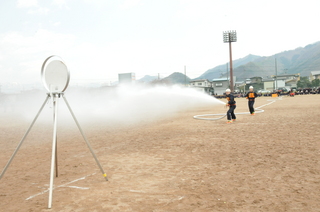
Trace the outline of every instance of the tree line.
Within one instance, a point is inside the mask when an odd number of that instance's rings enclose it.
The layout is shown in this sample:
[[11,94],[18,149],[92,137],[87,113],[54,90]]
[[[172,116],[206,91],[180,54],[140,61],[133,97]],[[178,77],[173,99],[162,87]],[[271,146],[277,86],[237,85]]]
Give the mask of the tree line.
[[320,79],[315,79],[311,81],[310,81],[308,77],[300,77],[300,79],[297,83],[297,87],[300,88],[304,88],[319,87],[320,85]]

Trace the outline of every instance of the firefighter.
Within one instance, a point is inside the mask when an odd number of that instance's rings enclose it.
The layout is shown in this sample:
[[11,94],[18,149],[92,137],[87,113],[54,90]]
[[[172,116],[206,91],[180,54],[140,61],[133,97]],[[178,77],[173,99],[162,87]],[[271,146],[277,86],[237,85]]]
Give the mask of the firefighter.
[[230,107],[229,108],[229,110],[227,112],[227,123],[229,124],[233,122],[234,121],[236,121],[236,117],[234,111],[236,107],[236,101],[234,101],[234,97],[231,93],[231,90],[230,89],[226,89],[226,97],[228,102],[227,102],[226,106]]
[[257,98],[257,93],[253,91],[253,87],[251,85],[249,88],[249,91],[246,96],[246,99],[248,99],[248,104],[249,110],[251,115],[255,115],[254,105],[255,101],[256,96]]

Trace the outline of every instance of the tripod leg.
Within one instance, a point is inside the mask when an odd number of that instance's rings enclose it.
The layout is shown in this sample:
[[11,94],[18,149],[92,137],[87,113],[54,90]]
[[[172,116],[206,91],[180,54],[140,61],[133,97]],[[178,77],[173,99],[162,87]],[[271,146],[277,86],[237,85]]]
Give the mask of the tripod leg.
[[107,182],[108,180],[107,175],[104,171],[94,152],[91,146],[91,145],[84,134],[74,114],[65,96],[62,94],[64,100],[74,120],[77,126],[85,141],[93,156],[102,173],[104,178],[105,178]]
[[57,132],[57,121],[58,103],[58,99],[56,95],[60,95],[58,94],[54,94],[53,99],[54,120],[53,137],[52,151],[51,166],[50,180],[49,191],[49,196],[48,207],[49,209],[52,207],[52,203],[53,185],[55,168],[55,160],[56,150]]
[[57,138],[56,140],[56,144],[55,159],[55,169],[56,177],[58,177],[58,162],[57,147]]
[[[55,149],[56,147],[55,154],[55,172],[57,178],[58,176],[58,163],[57,148],[57,135],[56,138],[56,145]],[[53,113],[53,119],[55,119],[55,110]]]
[[7,169],[11,163],[16,154],[20,148],[25,139],[29,133],[30,131],[37,119],[44,107],[49,98],[49,97],[48,95],[41,107],[31,124],[30,126],[24,135],[14,152],[10,159],[6,165],[0,176],[0,180],[2,178],[5,173]]

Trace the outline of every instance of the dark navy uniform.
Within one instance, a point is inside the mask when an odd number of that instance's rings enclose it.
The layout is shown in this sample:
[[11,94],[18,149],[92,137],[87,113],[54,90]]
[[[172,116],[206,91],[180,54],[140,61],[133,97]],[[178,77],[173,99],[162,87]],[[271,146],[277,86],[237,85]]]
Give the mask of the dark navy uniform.
[[254,114],[255,110],[254,109],[255,97],[256,99],[257,95],[254,91],[249,91],[246,96],[246,97],[248,100],[248,105],[250,113],[250,114]]
[[229,110],[227,112],[227,117],[228,121],[231,121],[231,119],[235,120],[236,118],[235,113],[234,115],[234,111],[236,107],[236,101],[234,100],[234,96],[232,94],[228,94],[227,96],[226,94],[227,102],[228,100],[227,106],[229,106]]

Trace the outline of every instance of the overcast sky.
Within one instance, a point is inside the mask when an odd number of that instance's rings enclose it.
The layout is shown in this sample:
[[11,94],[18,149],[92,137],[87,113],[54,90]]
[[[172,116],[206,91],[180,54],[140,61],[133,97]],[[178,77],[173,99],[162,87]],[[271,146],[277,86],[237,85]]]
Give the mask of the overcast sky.
[[157,75],[166,76],[174,72],[183,72],[186,65],[188,76],[192,78],[197,77],[209,69],[229,61],[228,44],[223,43],[223,31],[237,30],[238,41],[233,44],[233,58],[238,59],[250,54],[269,56],[286,50],[290,50],[320,41],[320,30],[319,26],[320,16],[320,0],[293,1],[289,0],[41,0],[2,0],[0,4],[0,83],[16,82],[21,83],[36,83],[41,82],[40,75],[42,62],[50,55],[58,55],[63,58],[71,72],[71,82],[103,81],[108,82],[117,80],[118,73],[135,72],[138,79],[146,75]]

